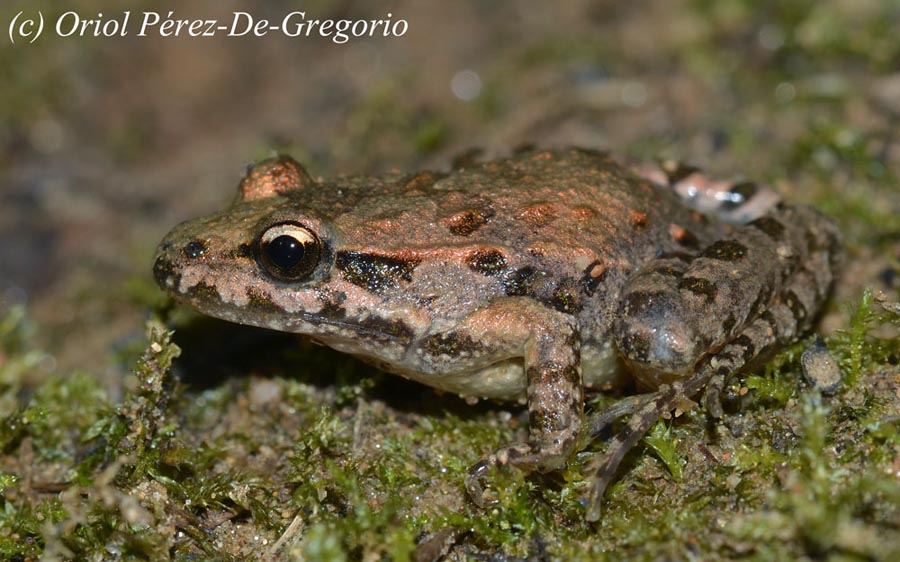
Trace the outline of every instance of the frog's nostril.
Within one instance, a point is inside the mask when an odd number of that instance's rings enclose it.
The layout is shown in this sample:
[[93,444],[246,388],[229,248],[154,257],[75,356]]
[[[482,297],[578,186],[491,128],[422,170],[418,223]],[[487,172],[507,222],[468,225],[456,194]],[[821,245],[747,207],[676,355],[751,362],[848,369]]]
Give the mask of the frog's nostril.
[[200,257],[207,251],[208,247],[205,241],[197,239],[190,242],[183,247],[183,252],[186,257],[190,259],[194,259]]

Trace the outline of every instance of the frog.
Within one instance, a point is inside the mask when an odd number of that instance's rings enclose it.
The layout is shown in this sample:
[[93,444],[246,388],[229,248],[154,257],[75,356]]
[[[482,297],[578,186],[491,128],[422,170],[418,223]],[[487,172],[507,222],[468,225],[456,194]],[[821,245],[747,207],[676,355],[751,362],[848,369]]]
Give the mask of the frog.
[[[160,243],[153,263],[154,275],[164,292],[204,314],[233,322],[299,334],[393,373],[466,398],[517,401],[527,405],[528,438],[485,454],[468,472],[463,486],[474,503],[484,508],[497,500],[485,491],[492,471],[516,468],[532,474],[564,469],[587,436],[594,440],[615,424],[619,429],[587,466],[586,519],[599,520],[604,492],[625,455],[655,423],[702,393],[710,416],[722,416],[721,395],[726,379],[810,333],[835,281],[841,253],[840,235],[833,221],[810,206],[787,204],[761,183],[712,179],[696,168],[668,163],[652,166],[623,164],[605,151],[572,148],[551,150],[525,149],[491,161],[464,160],[451,170],[315,177],[290,156],[278,155],[250,166],[240,181],[236,201],[225,210],[177,225]],[[625,388],[638,389],[595,413],[585,412],[585,394]]]

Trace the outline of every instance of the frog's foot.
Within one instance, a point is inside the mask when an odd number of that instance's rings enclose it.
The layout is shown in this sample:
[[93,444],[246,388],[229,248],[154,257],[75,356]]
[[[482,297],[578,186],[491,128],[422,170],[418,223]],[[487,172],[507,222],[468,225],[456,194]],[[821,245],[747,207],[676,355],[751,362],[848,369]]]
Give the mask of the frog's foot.
[[574,442],[573,438],[561,442],[556,451],[550,451],[540,446],[527,443],[514,444],[503,448],[489,455],[469,469],[465,481],[466,491],[471,500],[479,507],[484,508],[497,503],[496,499],[485,494],[484,481],[493,471],[503,469],[510,466],[529,472],[546,472],[560,468],[564,465],[570,454]]
[[794,334],[803,324],[803,319],[797,317],[789,301],[779,301],[772,304],[767,314],[761,316],[748,325],[741,334],[734,338],[719,351],[702,359],[693,374],[684,379],[660,386],[658,390],[642,399],[640,409],[635,408],[625,428],[613,438],[604,454],[595,458],[588,467],[596,472],[587,499],[587,520],[594,521],[599,519],[603,494],[625,455],[665,413],[675,409],[683,399],[693,397],[709,385],[712,380],[723,380],[746,365],[750,361],[787,340],[786,334]]
[[[529,441],[506,446],[491,454],[469,469],[465,482],[467,493],[474,503],[482,508],[495,503],[496,499],[486,497],[482,482],[492,471],[511,466],[526,472],[549,472],[563,467],[576,446],[582,422],[582,395],[580,371],[575,364],[566,366],[552,362],[528,368]],[[577,351],[573,357],[577,360]]]
[[[642,396],[640,401],[636,403],[626,427],[613,437],[605,453],[596,457],[589,464],[587,470],[595,472],[587,498],[587,520],[596,521],[600,518],[602,497],[605,490],[628,451],[632,449],[649,429],[666,413],[676,408],[683,399],[694,395],[706,385],[713,373],[705,368],[686,380],[664,385],[655,392]],[[604,416],[606,412],[601,412],[600,416]]]
[[779,201],[777,193],[768,186],[748,181],[728,181],[711,178],[702,173],[699,168],[667,160],[659,165],[646,165],[635,168],[637,174],[646,179],[655,183],[668,186],[690,207],[703,213],[715,215],[725,222],[737,225],[744,224],[765,215],[771,211]]

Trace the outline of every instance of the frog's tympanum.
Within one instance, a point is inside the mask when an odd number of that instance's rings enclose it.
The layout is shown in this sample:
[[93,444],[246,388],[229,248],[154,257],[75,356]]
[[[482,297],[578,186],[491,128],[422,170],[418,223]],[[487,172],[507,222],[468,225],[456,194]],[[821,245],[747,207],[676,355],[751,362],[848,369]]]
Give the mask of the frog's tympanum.
[[[490,454],[472,468],[466,483],[471,498],[482,506],[488,499],[481,484],[491,468],[508,465],[543,473],[563,467],[575,447],[577,436],[599,431],[618,417],[631,416],[592,465],[594,475],[587,503],[589,519],[598,519],[603,490],[625,454],[660,417],[705,389],[710,414],[721,415],[718,397],[725,377],[772,350],[792,342],[809,330],[831,287],[840,250],[835,225],[811,208],[779,203],[772,192],[749,183],[713,182],[689,168],[631,169],[598,152],[576,150],[524,152],[503,160],[467,165],[448,173],[431,172],[315,179],[290,157],[268,159],[250,168],[240,184],[238,200],[225,211],[178,225],[160,245],[154,267],[157,280],[168,293],[206,314],[234,322],[299,333],[389,371],[462,396],[527,401],[530,438]],[[619,386],[629,376],[646,393],[619,402],[588,420],[583,414],[583,389]]]

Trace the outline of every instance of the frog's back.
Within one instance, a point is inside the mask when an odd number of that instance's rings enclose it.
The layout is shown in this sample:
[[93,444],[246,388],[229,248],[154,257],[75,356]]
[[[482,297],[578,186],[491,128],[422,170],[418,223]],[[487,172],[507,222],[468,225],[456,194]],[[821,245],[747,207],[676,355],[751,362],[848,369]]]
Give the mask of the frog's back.
[[[558,310],[578,316],[584,341],[606,344],[620,290],[629,276],[642,264],[661,255],[695,250],[720,236],[723,228],[685,206],[670,189],[647,181],[601,152],[572,149],[564,151],[527,152],[443,174],[431,172],[381,178],[343,178],[340,184],[348,200],[342,205],[334,205],[333,197],[328,200],[337,232],[343,233],[342,247],[364,253],[402,252],[404,257],[445,264],[438,270],[449,279],[463,279],[457,265],[484,282],[458,281],[470,287],[480,286],[479,301],[506,296],[532,297]],[[424,267],[411,279],[432,291],[441,281],[427,281]],[[465,294],[442,313],[464,312]]]
[[[685,207],[671,190],[643,179],[602,152],[572,149],[564,151],[525,152],[502,160],[491,161],[445,174],[425,172],[404,176],[342,178],[339,184],[322,186],[321,194],[342,189],[344,201],[337,201],[331,193],[321,199],[339,230],[375,249],[442,248],[458,246],[497,245],[516,253],[570,261],[574,257],[640,261],[661,251],[676,251],[679,246],[712,238],[707,219]],[[305,205],[317,206],[304,193]]]

